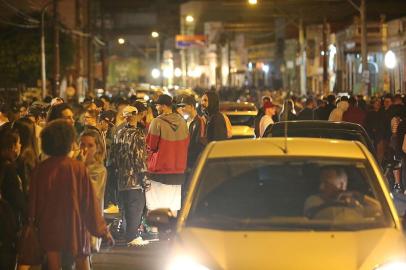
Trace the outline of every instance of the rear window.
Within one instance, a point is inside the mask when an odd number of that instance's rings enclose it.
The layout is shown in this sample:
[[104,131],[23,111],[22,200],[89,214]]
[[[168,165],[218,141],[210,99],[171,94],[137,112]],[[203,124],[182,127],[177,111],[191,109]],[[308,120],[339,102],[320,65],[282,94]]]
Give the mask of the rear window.
[[249,115],[233,115],[227,114],[228,117],[230,121],[233,126],[237,125],[241,126],[245,126],[254,127],[254,124],[255,116]]
[[[302,129],[294,128],[288,128],[288,137],[298,137],[321,138],[335,139],[353,141],[358,141],[369,147],[369,146],[362,134],[349,130],[340,130],[318,129],[312,129],[300,128]],[[284,137],[284,128],[275,128],[278,126],[274,126],[271,130],[269,137]]]

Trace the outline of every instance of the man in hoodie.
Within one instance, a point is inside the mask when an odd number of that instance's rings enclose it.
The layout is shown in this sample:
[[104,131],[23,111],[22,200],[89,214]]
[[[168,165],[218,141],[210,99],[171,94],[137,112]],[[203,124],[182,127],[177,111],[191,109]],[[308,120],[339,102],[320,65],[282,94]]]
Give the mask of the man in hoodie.
[[148,151],[148,171],[151,181],[150,188],[146,193],[146,202],[148,210],[152,210],[164,208],[170,209],[175,216],[181,205],[181,187],[184,182],[187,163],[187,157],[189,141],[189,134],[186,122],[179,113],[174,113],[172,109],[172,98],[165,94],[159,96],[155,103],[159,116],[152,120],[146,139]]
[[337,105],[337,108],[332,111],[328,119],[328,121],[343,121],[343,115],[345,111],[347,111],[349,106],[348,99],[347,97],[342,97],[340,101]]
[[201,102],[201,106],[205,113],[207,118],[206,131],[206,137],[208,142],[215,141],[226,140],[228,137],[227,127],[224,115],[220,112],[219,107],[219,98],[215,91],[207,91],[202,97]]
[[205,119],[198,115],[196,108],[196,101],[194,97],[190,95],[182,97],[179,102],[177,106],[182,108],[182,114],[188,117],[190,144],[189,142],[187,165],[189,171],[194,167],[196,161],[200,154],[203,150],[205,146]]

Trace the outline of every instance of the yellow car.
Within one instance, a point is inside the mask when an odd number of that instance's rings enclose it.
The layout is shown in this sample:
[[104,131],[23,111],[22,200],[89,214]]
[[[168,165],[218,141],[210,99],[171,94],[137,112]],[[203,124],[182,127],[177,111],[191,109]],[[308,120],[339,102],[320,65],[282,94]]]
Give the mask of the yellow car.
[[258,112],[257,108],[256,108],[255,104],[247,102],[220,102],[220,111],[225,114],[226,114],[230,121],[231,125],[232,135],[232,139],[255,138],[254,125],[255,117],[257,116]]
[[365,146],[358,142],[307,138],[271,138],[258,140],[234,140],[211,143],[205,150],[192,177],[183,209],[178,218],[176,233],[173,239],[173,250],[164,269],[213,270],[239,269],[312,270],[395,270],[406,269],[406,243],[401,223],[378,165]]

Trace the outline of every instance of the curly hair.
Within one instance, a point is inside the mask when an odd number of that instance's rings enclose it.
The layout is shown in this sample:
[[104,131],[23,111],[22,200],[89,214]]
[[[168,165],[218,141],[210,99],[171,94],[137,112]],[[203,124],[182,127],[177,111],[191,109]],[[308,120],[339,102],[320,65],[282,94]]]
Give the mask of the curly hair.
[[75,142],[76,134],[73,126],[66,121],[61,119],[59,120],[50,121],[42,131],[40,135],[42,143],[42,149],[44,153],[50,156],[63,156],[67,155],[71,151],[72,145]]

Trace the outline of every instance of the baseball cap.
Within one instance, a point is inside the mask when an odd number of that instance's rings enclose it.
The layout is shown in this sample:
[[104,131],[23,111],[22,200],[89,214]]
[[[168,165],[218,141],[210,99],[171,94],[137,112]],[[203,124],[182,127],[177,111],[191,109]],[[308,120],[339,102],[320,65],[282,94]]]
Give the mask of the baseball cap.
[[133,101],[133,106],[137,108],[137,111],[141,113],[142,112],[146,111],[147,109],[148,108],[144,105],[145,104],[139,101],[135,101],[134,103]]
[[111,110],[106,110],[108,111],[101,111],[99,115],[99,121],[103,120],[107,122],[110,126],[114,126],[114,122],[116,113],[115,112]]
[[196,105],[196,101],[194,97],[189,95],[186,95],[182,97],[177,105],[181,107],[183,106],[190,105],[194,106]]
[[125,117],[133,115],[138,114],[138,111],[136,107],[132,106],[126,106],[123,110],[123,116]]
[[263,106],[264,110],[267,110],[265,109],[276,107],[276,105],[271,102],[265,102]]
[[172,106],[172,97],[168,96],[170,95],[163,94],[161,95],[160,95],[155,103],[157,104],[169,106]]

